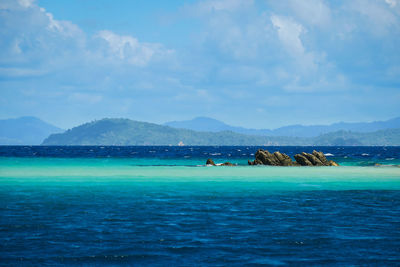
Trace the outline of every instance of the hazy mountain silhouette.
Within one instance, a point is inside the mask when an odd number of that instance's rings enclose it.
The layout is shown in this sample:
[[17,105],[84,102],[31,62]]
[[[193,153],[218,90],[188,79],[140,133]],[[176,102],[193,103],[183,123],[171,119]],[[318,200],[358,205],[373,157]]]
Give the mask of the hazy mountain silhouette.
[[50,134],[62,132],[64,130],[45,122],[35,117],[26,117],[0,120],[0,145],[40,145],[46,137],[48,137]]
[[300,125],[294,125],[286,126],[275,129],[250,129],[242,127],[231,126],[215,119],[206,117],[198,117],[191,120],[181,121],[176,121],[168,122],[164,124],[171,127],[185,129],[189,129],[197,131],[208,131],[212,132],[227,131],[232,131],[237,133],[253,135],[278,136],[303,137],[315,137],[323,134],[343,130],[364,133],[387,129],[400,128],[400,117],[399,117],[385,121],[365,122],[351,123],[341,122],[328,125],[312,125],[308,126]]

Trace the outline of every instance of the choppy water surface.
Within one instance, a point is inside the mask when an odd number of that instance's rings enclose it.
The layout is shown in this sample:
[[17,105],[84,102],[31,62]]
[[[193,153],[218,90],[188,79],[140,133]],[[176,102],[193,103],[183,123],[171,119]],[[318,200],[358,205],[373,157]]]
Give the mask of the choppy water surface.
[[[340,167],[275,167],[245,166],[247,159],[252,159],[257,148],[250,147],[0,147],[0,265],[114,265],[127,264],[164,266],[168,264],[181,265],[282,265],[400,265],[400,168],[396,167],[400,160],[400,148],[374,147],[317,148],[344,166]],[[209,156],[218,162],[227,160],[243,165],[236,167],[201,167]],[[312,147],[267,148],[271,151],[279,150],[290,155],[303,151],[312,152]],[[375,168],[375,163],[384,164]]]

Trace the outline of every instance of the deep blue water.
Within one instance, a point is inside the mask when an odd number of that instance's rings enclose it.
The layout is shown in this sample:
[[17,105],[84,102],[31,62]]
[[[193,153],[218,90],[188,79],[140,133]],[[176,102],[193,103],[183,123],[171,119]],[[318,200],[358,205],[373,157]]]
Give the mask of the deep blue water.
[[150,158],[173,159],[205,159],[209,158],[233,160],[238,159],[245,160],[249,159],[254,160],[254,154],[258,148],[268,149],[271,153],[278,150],[292,157],[296,154],[304,151],[310,153],[314,150],[323,151],[331,159],[346,163],[355,164],[362,166],[374,165],[375,163],[394,164],[400,164],[400,147],[365,147],[361,146],[357,147],[307,147],[291,146],[273,147],[235,146],[185,146],[181,147],[175,146],[0,146],[0,157],[43,157],[66,158]]
[[[179,166],[159,167],[160,163],[174,161],[184,165],[205,161],[208,157],[242,162],[253,157],[257,147],[0,147],[0,266],[28,265],[47,266],[62,265],[97,265],[212,266],[273,265],[400,266],[400,167],[368,167],[377,162],[390,165],[400,159],[400,147],[341,147],[317,148],[347,166],[325,169],[354,180],[353,188],[357,188],[357,179],[361,172],[371,173],[371,181],[377,184],[376,189],[370,186],[368,190],[352,189],[344,183],[341,190],[339,176],[334,190],[314,190],[310,187],[287,190],[285,185],[288,181],[282,176],[282,184],[271,189],[271,178],[293,167],[257,168],[257,179],[244,176],[228,179],[240,168],[241,174],[258,167],[211,167],[199,175],[199,169]],[[303,151],[311,152],[314,147],[280,147],[267,149],[271,151],[279,150],[290,155]],[[307,179],[308,167],[298,167],[298,179]],[[143,158],[151,163],[147,166],[132,166]],[[220,182],[209,175],[225,174]],[[181,177],[175,180],[170,177],[175,171]],[[321,167],[321,181],[328,183]],[[167,171],[169,178],[163,181],[162,174]],[[379,186],[381,179],[391,183]],[[91,175],[104,172],[100,178]],[[105,159],[116,159],[117,163]],[[192,172],[196,179],[191,181]],[[114,164],[110,171],[108,164]],[[150,179],[157,174],[157,180]],[[118,176],[112,175],[114,169]],[[187,173],[182,179],[182,172]]]

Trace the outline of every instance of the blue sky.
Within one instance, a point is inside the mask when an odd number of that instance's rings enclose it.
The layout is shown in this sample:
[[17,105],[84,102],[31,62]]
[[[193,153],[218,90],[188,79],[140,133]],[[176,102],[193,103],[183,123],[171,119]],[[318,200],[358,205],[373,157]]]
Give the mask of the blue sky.
[[77,0],[1,0],[0,5],[0,117],[5,118],[29,115],[36,116],[63,128],[69,128],[88,121],[105,117],[122,117],[158,123],[188,119],[198,116],[209,116],[234,125],[256,128],[273,128],[290,124],[325,124],[340,121],[363,121],[384,120],[400,115],[400,0],[355,0],[351,1],[297,0],[278,1],[268,0],[145,1]]

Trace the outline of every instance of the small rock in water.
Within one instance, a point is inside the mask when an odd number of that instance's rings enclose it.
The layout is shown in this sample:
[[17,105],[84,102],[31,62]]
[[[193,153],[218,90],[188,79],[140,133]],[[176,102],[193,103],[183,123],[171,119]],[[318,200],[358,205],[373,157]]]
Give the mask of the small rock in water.
[[210,158],[208,160],[207,158],[206,165],[219,166],[236,166],[236,165],[229,162],[222,163],[218,164],[214,164],[216,163]]
[[340,165],[332,160],[331,160],[328,162],[329,166],[338,166]]
[[218,164],[216,165],[220,166],[234,166],[236,165],[229,162],[225,162],[226,163]]
[[216,166],[216,165],[212,159],[210,157],[208,160],[207,158],[206,165],[209,165]]

